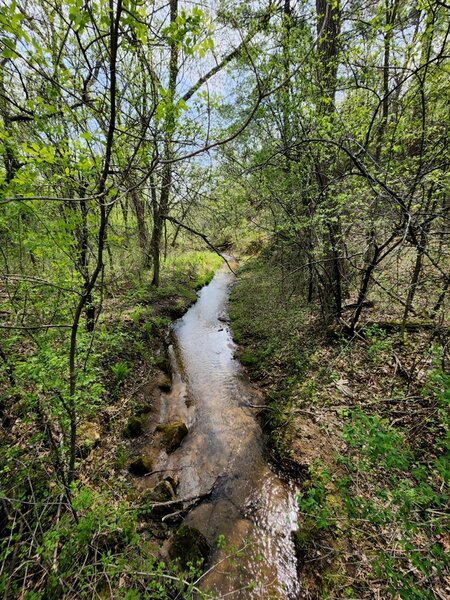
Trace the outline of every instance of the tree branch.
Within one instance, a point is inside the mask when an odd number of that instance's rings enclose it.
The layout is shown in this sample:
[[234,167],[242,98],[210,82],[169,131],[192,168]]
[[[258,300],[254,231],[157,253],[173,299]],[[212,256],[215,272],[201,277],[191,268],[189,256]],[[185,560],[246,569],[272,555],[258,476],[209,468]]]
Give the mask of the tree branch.
[[225,257],[209,240],[206,235],[198,231],[197,231],[169,215],[163,215],[163,218],[181,227],[204,240],[207,245],[217,254],[222,258],[227,265],[230,271],[236,276],[237,276],[236,272],[234,271],[229,262]]

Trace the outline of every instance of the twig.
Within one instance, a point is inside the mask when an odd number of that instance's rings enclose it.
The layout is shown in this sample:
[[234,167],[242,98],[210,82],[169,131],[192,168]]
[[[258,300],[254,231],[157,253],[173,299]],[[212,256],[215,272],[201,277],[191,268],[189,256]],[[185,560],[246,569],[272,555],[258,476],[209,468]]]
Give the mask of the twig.
[[178,510],[173,512],[166,515],[162,517],[161,522],[165,523],[166,522],[175,517],[184,513],[188,509],[180,509]]
[[[59,546],[59,542],[57,542],[52,556],[52,561],[51,570],[54,574],[58,572],[58,567],[57,562]],[[62,502],[65,494],[61,494],[59,498],[59,502],[56,516],[54,528],[56,528],[60,521],[61,514]]]

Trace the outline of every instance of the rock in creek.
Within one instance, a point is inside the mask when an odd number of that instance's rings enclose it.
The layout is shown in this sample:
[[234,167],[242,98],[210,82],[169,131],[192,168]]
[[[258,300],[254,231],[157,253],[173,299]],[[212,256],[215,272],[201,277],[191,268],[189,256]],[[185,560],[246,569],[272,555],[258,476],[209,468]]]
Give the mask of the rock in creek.
[[145,491],[141,498],[144,505],[145,504],[150,503],[167,502],[176,499],[176,495],[173,487],[168,477],[158,483],[155,487]]
[[188,568],[190,563],[195,566],[207,560],[209,553],[209,545],[206,539],[201,532],[197,529],[182,525],[172,537],[170,541],[168,551],[169,557],[173,560],[177,560],[183,569]]
[[155,430],[162,433],[162,444],[168,453],[172,452],[178,448],[187,434],[188,432],[187,426],[182,421],[177,421],[172,423],[166,424],[159,424]]
[[146,402],[142,402],[137,404],[134,410],[137,416],[141,416],[146,415],[152,411],[154,406],[150,403]]
[[163,376],[159,378],[158,383],[158,387],[161,392],[165,393],[169,393],[171,390],[172,384],[171,379],[170,377],[166,375],[161,375]]
[[131,474],[138,476],[143,476],[148,474],[152,472],[153,468],[153,463],[150,457],[146,456],[140,456],[130,463],[128,469]]
[[123,436],[127,438],[134,438],[139,436],[143,434],[144,432],[145,418],[142,416],[133,416],[129,418],[129,419],[123,431]]
[[180,483],[180,479],[177,474],[176,476],[174,473],[174,475],[170,475],[166,477],[165,476],[165,480],[169,482],[175,492]]

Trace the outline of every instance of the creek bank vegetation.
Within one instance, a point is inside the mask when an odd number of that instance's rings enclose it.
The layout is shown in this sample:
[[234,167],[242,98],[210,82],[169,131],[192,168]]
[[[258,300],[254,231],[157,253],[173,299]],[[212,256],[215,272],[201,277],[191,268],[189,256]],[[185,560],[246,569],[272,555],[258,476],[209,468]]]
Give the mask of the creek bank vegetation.
[[[221,184],[232,181],[232,199],[236,212],[254,237],[243,249],[250,257],[233,292],[232,324],[241,362],[266,390],[270,406],[262,414],[269,429],[275,459],[303,480],[298,498],[301,520],[297,540],[300,574],[305,598],[339,598],[445,599],[450,592],[448,560],[449,461],[449,243],[448,112],[449,32],[448,7],[439,2],[392,2],[316,2],[315,28],[306,22],[299,3],[284,2],[282,22],[273,34],[278,43],[272,56],[262,52],[251,58],[259,73],[273,73],[279,82],[289,73],[294,76],[260,108],[257,117],[236,141],[222,150]],[[317,48],[309,60],[302,62],[306,31],[310,38],[317,34]]]
[[[0,306],[2,338],[0,348],[0,595],[5,598],[154,597],[164,598],[191,591],[198,573],[195,565],[183,576],[169,560],[167,566],[159,561],[159,543],[137,537],[141,515],[130,501],[128,479],[152,467],[149,457],[129,456],[131,447],[148,434],[158,393],[170,387],[163,337],[170,320],[180,316],[222,260],[215,254],[197,250],[213,247],[207,234],[211,207],[203,205],[211,172],[205,153],[212,142],[211,115],[219,107],[206,85],[241,52],[234,26],[224,19],[221,24],[229,34],[229,42],[218,51],[213,47],[218,23],[206,8],[172,0],[168,3],[130,0],[47,2],[27,0],[0,5]],[[259,27],[259,21],[250,25],[243,39],[250,41]],[[221,129],[214,132],[214,143],[221,143],[229,135]],[[174,493],[175,481],[160,486]],[[129,461],[134,475],[125,475]]]
[[[182,255],[168,258],[159,289],[151,285],[151,272],[141,273],[132,286],[126,277],[109,282],[103,301],[103,312],[96,325],[96,333],[83,374],[86,380],[86,397],[79,401],[77,415],[76,478],[68,487],[64,469],[64,454],[67,450],[67,418],[55,392],[63,381],[61,371],[56,369],[61,340],[47,331],[35,336],[33,340],[40,345],[33,355],[20,339],[11,349],[17,353],[14,384],[2,389],[8,408],[2,422],[1,465],[1,588],[4,598],[23,596],[27,598],[99,596],[133,598],[145,593],[165,599],[194,589],[206,556],[197,531],[192,531],[192,547],[186,556],[176,544],[161,554],[162,543],[177,529],[178,519],[170,527],[160,519],[183,505],[176,498],[177,481],[162,472],[158,483],[149,489],[139,487],[135,483],[153,470],[152,458],[138,453],[141,446],[151,447],[158,421],[160,395],[171,387],[167,328],[173,318],[178,317],[196,300],[196,291],[210,280],[221,260],[213,253],[185,250]],[[172,451],[183,439],[174,440],[170,439]]]
[[449,392],[450,388],[448,342],[438,324],[432,329],[402,332],[400,327],[387,331],[373,322],[386,320],[385,312],[378,310],[382,300],[374,295],[370,317],[355,336],[331,331],[298,293],[288,289],[277,259],[267,254],[260,258],[251,258],[241,270],[238,285],[233,288],[231,310],[233,335],[239,346],[238,357],[266,393],[268,405],[261,413],[262,422],[268,432],[274,463],[300,482],[298,501],[300,512],[299,529],[296,534],[299,571],[306,598],[327,597],[331,598],[354,597],[446,598],[449,582],[448,564]]

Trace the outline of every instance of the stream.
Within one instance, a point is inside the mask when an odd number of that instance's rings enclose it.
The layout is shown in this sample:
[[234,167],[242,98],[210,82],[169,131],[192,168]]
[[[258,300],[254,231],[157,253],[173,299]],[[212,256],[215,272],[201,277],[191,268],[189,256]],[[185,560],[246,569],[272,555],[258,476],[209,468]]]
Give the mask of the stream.
[[[173,374],[172,390],[161,398],[161,422],[184,421],[190,431],[179,448],[167,456],[165,468],[179,474],[178,498],[185,498],[213,492],[187,515],[183,523],[201,531],[214,549],[219,535],[224,536],[225,548],[212,550],[201,586],[217,593],[219,597],[246,599],[276,598],[293,600],[300,595],[293,536],[297,521],[294,488],[279,478],[268,463],[261,429],[255,415],[264,400],[256,388],[252,386],[239,363],[234,357],[235,348],[227,322],[227,309],[229,293],[234,276],[224,264],[209,284],[200,291],[198,301],[173,326],[173,343],[170,350]],[[229,548],[241,550],[237,558]]]

